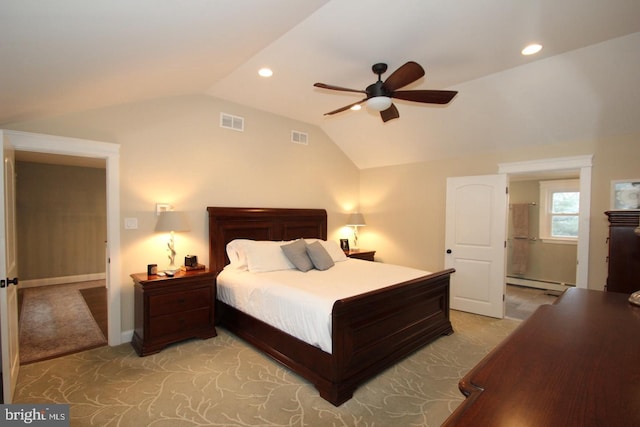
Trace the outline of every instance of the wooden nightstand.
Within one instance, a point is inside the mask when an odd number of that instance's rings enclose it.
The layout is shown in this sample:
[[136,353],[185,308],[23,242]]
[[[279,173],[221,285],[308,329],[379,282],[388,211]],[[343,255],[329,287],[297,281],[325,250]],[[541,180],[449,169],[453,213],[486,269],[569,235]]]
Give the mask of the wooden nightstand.
[[132,344],[138,355],[144,356],[158,352],[168,345],[183,340],[196,337],[204,339],[217,336],[214,323],[216,290],[214,273],[207,270],[199,270],[186,272],[182,271],[176,273],[174,277],[149,276],[145,273],[132,274],[134,285],[134,303],[135,325]]
[[361,250],[355,249],[353,250],[345,251],[346,255],[351,258],[355,258],[370,261],[374,261],[375,250]]

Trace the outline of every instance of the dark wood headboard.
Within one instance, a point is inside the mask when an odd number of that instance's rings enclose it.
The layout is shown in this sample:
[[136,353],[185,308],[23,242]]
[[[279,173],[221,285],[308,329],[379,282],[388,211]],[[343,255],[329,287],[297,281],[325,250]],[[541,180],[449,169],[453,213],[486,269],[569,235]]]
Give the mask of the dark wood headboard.
[[235,239],[270,240],[291,240],[299,238],[317,238],[327,240],[327,214],[325,209],[298,209],[207,207],[209,218],[209,269],[218,274],[229,262],[226,252],[226,244]]

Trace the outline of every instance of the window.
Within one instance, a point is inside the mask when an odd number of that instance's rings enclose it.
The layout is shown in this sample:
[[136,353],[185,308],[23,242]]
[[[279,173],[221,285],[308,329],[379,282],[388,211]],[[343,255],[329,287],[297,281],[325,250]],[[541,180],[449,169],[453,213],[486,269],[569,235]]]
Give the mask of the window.
[[540,238],[544,240],[562,242],[577,242],[579,223],[579,202],[580,198],[579,187],[579,180],[574,179],[570,180],[540,181]]

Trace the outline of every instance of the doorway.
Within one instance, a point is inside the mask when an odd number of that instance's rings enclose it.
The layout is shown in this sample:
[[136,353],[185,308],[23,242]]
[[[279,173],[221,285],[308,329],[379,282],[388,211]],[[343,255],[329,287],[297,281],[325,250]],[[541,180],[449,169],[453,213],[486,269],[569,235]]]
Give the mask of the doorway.
[[5,131],[17,151],[42,154],[70,156],[79,158],[85,161],[98,160],[104,162],[106,169],[106,196],[107,240],[105,262],[106,266],[105,277],[107,292],[108,344],[114,346],[122,343],[120,298],[120,285],[121,267],[119,250],[120,246],[120,239],[119,218],[120,214],[119,189],[119,145],[97,141],[15,131]]
[[[576,242],[569,237],[562,239],[560,237],[548,238],[543,231],[546,199],[543,188],[562,184],[574,186],[579,179],[577,171],[565,171],[551,175],[547,173],[512,177],[509,181],[509,212],[508,216],[506,280],[508,285],[539,289],[561,293],[576,284],[577,247]],[[570,229],[568,235],[574,235],[576,229]],[[577,209],[577,201],[573,199],[574,203],[571,207]]]
[[[552,304],[567,288],[576,286],[579,272],[578,244],[572,243],[550,243],[541,238],[540,228],[540,211],[542,207],[540,186],[541,182],[568,180],[590,179],[591,156],[583,158],[553,159],[540,170],[535,170],[538,162],[510,165],[515,169],[526,169],[521,172],[509,174],[509,221],[507,245],[507,265],[506,272],[505,311],[506,317],[523,320],[533,313],[541,304]],[[587,224],[585,230],[581,230],[583,240],[588,238],[588,220],[580,223]],[[523,227],[523,212],[525,221],[529,221],[524,234],[515,230]],[[580,203],[580,218],[588,217],[588,213],[582,212],[583,203]],[[587,279],[584,275],[584,281],[580,287],[587,287]],[[562,169],[566,166],[581,166],[574,169]],[[586,187],[582,181],[579,186],[581,190]],[[514,226],[514,217],[520,226]],[[583,252],[582,256],[588,259],[588,254]],[[586,193],[585,198],[590,199],[590,194]],[[552,169],[557,166],[561,169]]]
[[499,174],[507,174],[509,181],[519,179],[561,176],[573,176],[579,178],[580,199],[579,204],[579,230],[576,248],[576,273],[575,286],[579,288],[588,288],[588,270],[590,227],[591,183],[592,154],[579,156],[545,159],[499,164]]
[[[16,184],[17,234],[20,284],[19,289],[20,360],[22,364],[58,357],[107,344],[108,328],[101,328],[93,312],[106,315],[105,253],[106,229],[106,176],[105,160],[15,151],[17,177]],[[102,298],[87,298],[96,295]]]

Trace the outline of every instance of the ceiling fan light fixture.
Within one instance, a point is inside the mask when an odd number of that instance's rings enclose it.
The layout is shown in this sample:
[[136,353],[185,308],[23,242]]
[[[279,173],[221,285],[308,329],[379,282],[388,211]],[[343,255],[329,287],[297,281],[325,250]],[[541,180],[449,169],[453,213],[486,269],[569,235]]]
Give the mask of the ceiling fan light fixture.
[[387,109],[391,106],[392,102],[390,97],[385,96],[377,96],[368,99],[366,103],[368,108],[376,111],[383,111]]

